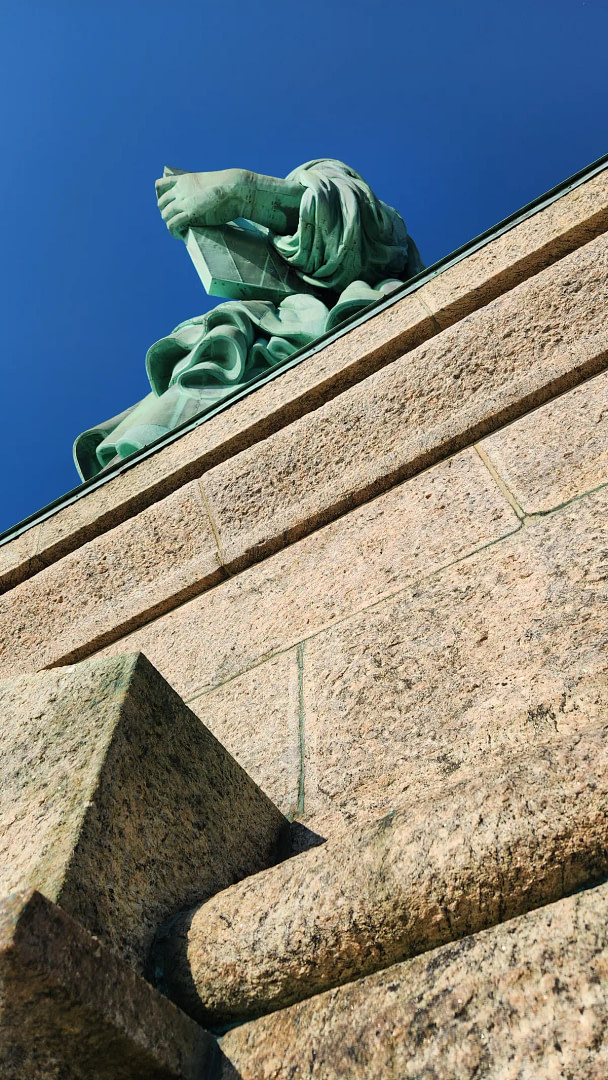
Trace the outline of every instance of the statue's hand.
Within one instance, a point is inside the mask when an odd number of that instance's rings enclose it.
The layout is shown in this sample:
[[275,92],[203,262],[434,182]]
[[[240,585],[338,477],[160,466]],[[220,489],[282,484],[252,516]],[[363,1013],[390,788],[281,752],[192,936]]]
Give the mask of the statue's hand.
[[172,236],[181,237],[190,226],[217,225],[223,224],[247,213],[251,183],[251,174],[242,169],[229,169],[213,172],[187,172],[158,179],[155,184],[159,209]]

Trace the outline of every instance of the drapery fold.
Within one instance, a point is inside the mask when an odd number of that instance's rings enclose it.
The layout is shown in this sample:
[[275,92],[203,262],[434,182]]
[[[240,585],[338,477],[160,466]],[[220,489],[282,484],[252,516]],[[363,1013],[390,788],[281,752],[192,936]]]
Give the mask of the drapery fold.
[[172,333],[153,344],[146,355],[146,370],[152,391],[142,401],[104,423],[82,433],[75,442],[74,457],[83,480],[93,476],[112,463],[140,449],[230,396],[238,388],[249,384],[336,325],[393,290],[424,267],[400,215],[377,198],[359,174],[334,159],[320,159],[301,166],[289,175],[303,186],[298,228],[292,236],[272,237],[275,248],[305,282],[314,284],[326,302],[308,293],[294,293],[277,306],[267,300],[228,301],[201,315],[179,324]]

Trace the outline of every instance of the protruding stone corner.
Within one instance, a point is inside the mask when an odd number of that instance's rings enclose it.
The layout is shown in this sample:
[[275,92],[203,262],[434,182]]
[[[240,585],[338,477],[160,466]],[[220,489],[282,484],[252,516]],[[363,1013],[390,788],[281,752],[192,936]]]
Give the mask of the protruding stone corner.
[[219,893],[201,906],[175,919],[157,948],[157,967],[164,972],[163,990],[189,1015],[208,1028],[237,1023],[259,1017],[424,952],[471,935],[605,879],[608,872],[605,823],[608,817],[608,722],[604,721],[554,738],[462,777],[456,776],[416,808],[400,809],[376,822],[354,829],[348,841],[334,840]]
[[74,1080],[213,1080],[220,1067],[221,1054],[214,1039],[155,990],[57,906],[35,890],[25,889],[0,899],[0,1080],[48,1080],[59,1075]]
[[285,856],[286,819],[187,706],[142,653],[132,653],[111,658],[94,658],[72,666],[0,682],[0,708],[5,716],[0,738],[0,884],[3,894],[32,886],[70,913],[79,923],[141,972],[155,932],[163,920]]

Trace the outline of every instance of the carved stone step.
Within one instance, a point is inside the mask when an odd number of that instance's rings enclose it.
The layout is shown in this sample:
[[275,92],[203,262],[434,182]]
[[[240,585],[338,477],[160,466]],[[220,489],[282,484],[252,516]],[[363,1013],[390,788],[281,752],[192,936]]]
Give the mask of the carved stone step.
[[414,809],[394,813],[372,826],[362,827],[347,840],[331,842],[229,888],[176,921],[156,949],[168,995],[200,1022],[214,1025],[258,1016],[493,925],[563,897],[608,874],[608,726],[607,722],[531,748],[525,755],[469,773]]
[[41,894],[31,891],[0,899],[0,1080],[205,1080],[215,1075],[220,1056],[214,1039],[153,989],[128,966]]
[[523,1080],[556,1077],[602,1080],[608,1075],[608,997],[605,990],[608,967],[608,885],[603,885],[418,957],[230,1031],[220,1044],[231,1064],[225,1066],[222,1080],[376,1080]]

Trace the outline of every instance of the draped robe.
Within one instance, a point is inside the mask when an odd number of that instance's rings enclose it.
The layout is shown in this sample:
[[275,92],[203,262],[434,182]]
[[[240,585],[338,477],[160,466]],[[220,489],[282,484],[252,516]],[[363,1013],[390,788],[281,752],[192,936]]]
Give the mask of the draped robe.
[[271,237],[274,248],[308,286],[314,286],[315,292],[294,293],[277,305],[264,300],[227,301],[201,316],[188,319],[150,347],[145,359],[151,391],[144,399],[109,420],[80,434],[74,445],[74,457],[79,473],[84,480],[149,444],[230,396],[238,388],[248,385],[348,317],[393,290],[424,267],[399,213],[378,199],[360,175],[341,162],[331,159],[318,159],[297,168],[288,176],[302,184],[298,226],[293,235]]

